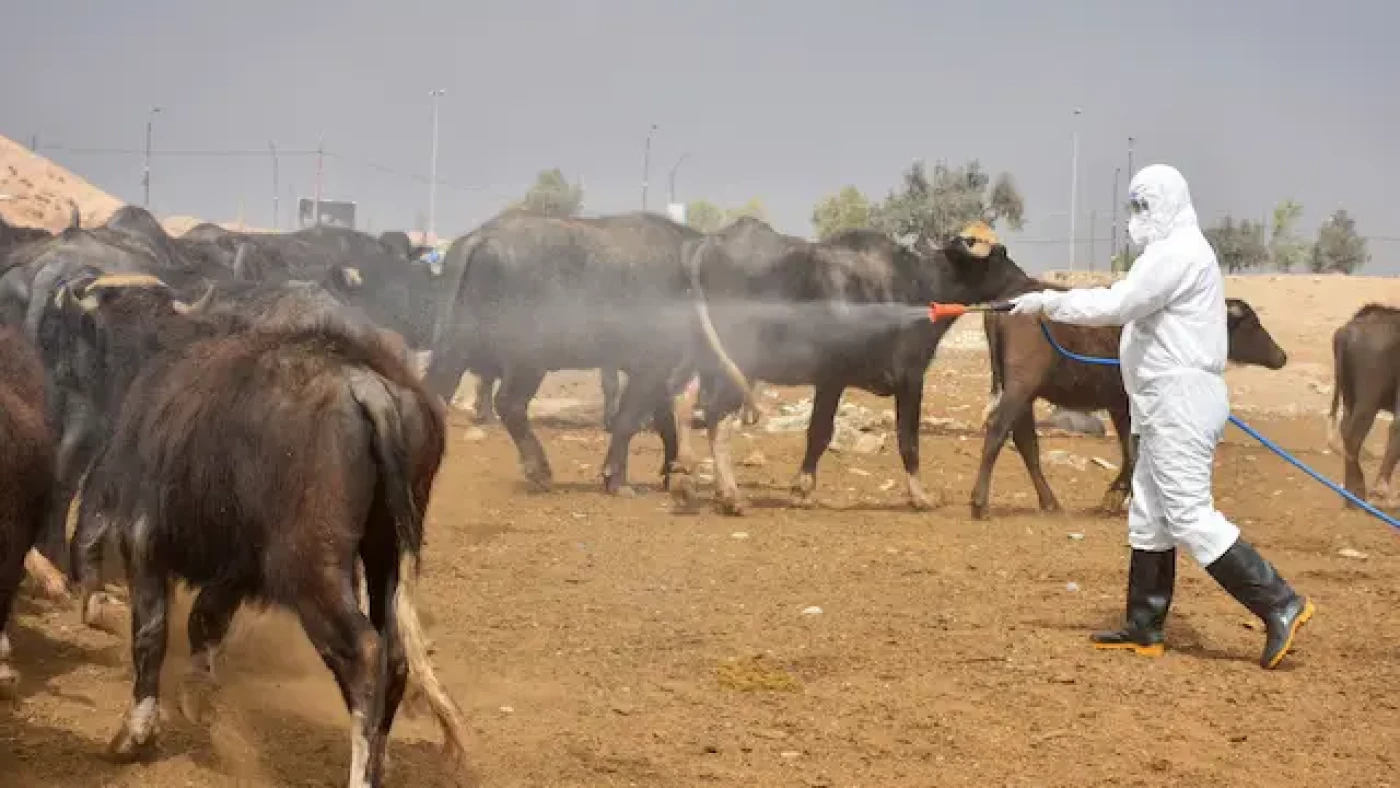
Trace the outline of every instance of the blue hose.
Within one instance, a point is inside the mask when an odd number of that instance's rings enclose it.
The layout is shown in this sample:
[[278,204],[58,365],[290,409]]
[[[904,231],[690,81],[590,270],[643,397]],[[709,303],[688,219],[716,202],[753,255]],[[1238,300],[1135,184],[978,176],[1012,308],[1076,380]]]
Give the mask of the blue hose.
[[[1386,514],[1320,474],[1232,414],[1228,420],[1278,456],[1351,502],[1359,506],[1373,516],[1392,527],[1400,529],[1400,521]],[[1066,349],[1052,336],[1047,321],[1041,320],[1042,332],[1049,343],[1063,357],[1086,364],[1105,366],[1120,366],[1120,361],[1115,358],[1105,358],[1080,355]]]

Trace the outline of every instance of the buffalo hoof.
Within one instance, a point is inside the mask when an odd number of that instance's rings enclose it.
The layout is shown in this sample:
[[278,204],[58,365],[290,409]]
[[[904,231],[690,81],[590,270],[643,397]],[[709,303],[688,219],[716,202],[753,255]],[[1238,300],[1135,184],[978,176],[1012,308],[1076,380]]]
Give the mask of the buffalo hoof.
[[0,661],[0,699],[11,700],[17,696],[17,692],[19,681],[19,674],[9,665]]
[[681,472],[674,472],[670,478],[669,492],[677,509],[683,511],[693,511],[697,508],[698,496],[695,480],[692,474]]
[[88,597],[83,606],[82,616],[84,624],[91,628],[106,632],[116,636],[121,636],[130,630],[129,612],[122,602],[106,592],[98,592]]
[[552,491],[553,487],[552,471],[546,466],[541,466],[526,462],[522,464],[523,475],[533,491],[541,493],[547,493]]
[[818,504],[815,496],[812,491],[797,490],[793,490],[791,495],[790,504],[793,508],[804,509],[812,509],[816,508]]
[[206,726],[212,718],[213,699],[217,686],[212,676],[200,671],[195,671],[187,675],[181,687],[178,706],[182,716],[190,723],[197,726]]
[[916,511],[929,511],[937,508],[935,501],[926,494],[922,494],[917,496],[913,496],[909,499],[909,503],[912,509]]
[[[1101,503],[1101,509],[1106,512],[1115,514],[1121,512],[1126,504],[1129,494],[1128,490],[1114,489],[1109,489],[1105,494]],[[1054,511],[1059,511],[1058,503]]]
[[130,710],[128,714],[123,718],[122,725],[107,747],[107,754],[110,759],[119,763],[130,763],[150,758],[155,753],[156,747],[158,716],[159,711],[155,698],[145,698]]
[[134,734],[124,725],[113,738],[107,747],[107,755],[113,762],[125,764],[149,760],[155,755],[156,747],[154,731],[143,740],[138,740]]
[[718,512],[727,516],[740,516],[744,514],[745,508],[744,502],[736,495],[717,495],[715,501],[715,505]]
[[989,519],[989,511],[988,506],[984,503],[979,504],[975,502],[971,504],[971,517],[975,520],[985,520]]
[[635,489],[629,485],[623,484],[617,486],[613,489],[609,490],[610,494],[616,497],[628,499],[638,497]]

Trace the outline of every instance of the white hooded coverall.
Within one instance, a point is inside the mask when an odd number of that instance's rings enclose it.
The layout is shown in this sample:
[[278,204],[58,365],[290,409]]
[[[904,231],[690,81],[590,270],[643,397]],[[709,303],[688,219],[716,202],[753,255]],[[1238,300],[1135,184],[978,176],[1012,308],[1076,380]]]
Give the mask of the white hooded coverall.
[[1186,182],[1176,168],[1154,164],[1141,170],[1130,185],[1130,199],[1147,208],[1130,216],[1129,230],[1134,242],[1146,246],[1126,277],[1110,287],[1034,293],[1015,300],[1018,312],[1033,311],[1037,305],[1051,321],[1088,326],[1124,325],[1120,343],[1121,372],[1130,401],[1133,434],[1140,436],[1128,521],[1130,546],[1137,550],[1159,552],[1180,545],[1204,567],[1219,558],[1239,537],[1239,529],[1215,509],[1212,488],[1213,457],[1229,415],[1228,391],[1223,377],[1228,351],[1227,316],[1222,276],[1215,253],[1200,230]]

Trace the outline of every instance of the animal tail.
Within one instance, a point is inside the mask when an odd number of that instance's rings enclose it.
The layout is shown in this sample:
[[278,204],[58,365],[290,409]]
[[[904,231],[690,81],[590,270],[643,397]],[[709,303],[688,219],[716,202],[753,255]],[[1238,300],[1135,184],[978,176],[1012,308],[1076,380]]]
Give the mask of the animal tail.
[[[397,571],[390,576],[383,636],[386,647],[380,662],[381,674],[375,707],[382,708],[382,694],[388,686],[387,636],[396,631],[405,649],[409,672],[409,685],[422,691],[444,735],[443,752],[455,765],[466,767],[467,726],[461,709],[438,678],[432,665],[415,601],[424,529],[426,491],[415,491],[413,449],[420,446],[440,458],[444,450],[442,414],[429,403],[407,393],[396,397],[394,385],[376,375],[363,371],[352,378],[351,391],[372,427],[372,451],[379,468],[386,504],[394,525],[398,553]],[[431,424],[420,423],[425,417]]]
[[1343,337],[1343,332],[1340,328],[1333,337],[1334,375],[1332,398],[1327,421],[1327,446],[1339,454],[1344,454],[1344,447],[1340,432],[1340,424],[1344,415],[1340,408],[1341,393],[1347,379],[1347,368],[1345,351],[1346,343]]
[[712,322],[700,275],[700,267],[705,256],[716,242],[713,238],[706,238],[697,243],[685,261],[687,271],[692,291],[693,302],[700,325],[709,346],[718,358],[725,374],[744,396],[744,408],[751,412],[762,412],[752,388],[741,370],[724,349],[722,343]]
[[998,314],[988,312],[983,315],[984,331],[987,341],[990,372],[990,385],[989,400],[982,414],[982,422],[984,426],[991,414],[999,404],[1004,384],[1000,361],[999,332],[999,323]]
[[[463,318],[465,290],[474,258],[488,240],[483,232],[475,232],[454,242],[443,255],[444,279],[434,309],[435,313],[432,333],[429,344],[430,352],[428,367],[423,377],[431,390],[446,402],[451,402],[459,385],[462,374],[472,366],[466,348],[461,347],[463,332],[457,329]],[[455,258],[462,261],[460,266],[449,265]]]

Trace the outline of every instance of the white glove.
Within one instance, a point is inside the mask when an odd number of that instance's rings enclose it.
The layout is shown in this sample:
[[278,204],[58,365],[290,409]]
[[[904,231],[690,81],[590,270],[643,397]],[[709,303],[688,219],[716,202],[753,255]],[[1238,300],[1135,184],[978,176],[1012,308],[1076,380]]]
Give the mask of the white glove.
[[1010,300],[1013,309],[1010,310],[1011,314],[1026,315],[1032,315],[1039,314],[1044,311],[1047,299],[1047,293],[1043,291],[1027,293]]

